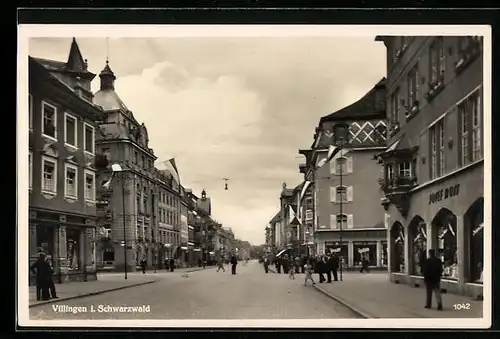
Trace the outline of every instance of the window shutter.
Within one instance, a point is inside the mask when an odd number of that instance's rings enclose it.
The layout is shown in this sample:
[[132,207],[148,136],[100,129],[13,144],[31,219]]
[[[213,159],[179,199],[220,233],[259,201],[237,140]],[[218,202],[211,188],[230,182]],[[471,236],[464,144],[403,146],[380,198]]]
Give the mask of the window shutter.
[[330,229],[336,229],[337,224],[336,221],[336,215],[330,215]]
[[332,159],[331,159],[329,163],[330,167],[330,173],[332,174],[336,174],[336,159],[334,158]]
[[353,227],[353,215],[351,214],[349,214],[347,218],[347,227],[348,229],[352,229]]
[[347,201],[349,202],[353,201],[353,186],[348,186],[347,189]]
[[337,202],[336,201],[336,192],[337,186],[334,186],[330,187],[330,201],[333,203]]
[[354,157],[350,156],[348,157],[347,158],[347,172],[349,173],[353,173],[353,158]]

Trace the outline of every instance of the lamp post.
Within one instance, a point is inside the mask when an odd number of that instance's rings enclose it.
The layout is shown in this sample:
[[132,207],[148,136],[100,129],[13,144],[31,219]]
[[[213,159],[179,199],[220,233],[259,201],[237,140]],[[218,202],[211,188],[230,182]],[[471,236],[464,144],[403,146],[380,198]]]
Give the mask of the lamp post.
[[113,173],[121,172],[122,195],[122,206],[123,232],[123,236],[124,258],[124,278],[128,280],[128,274],[127,269],[128,271],[127,250],[126,225],[125,217],[125,183],[124,185],[125,179],[125,172],[119,164],[112,164],[112,169]]
[[[344,123],[338,123],[334,125],[334,132],[335,144],[339,148],[340,156],[339,154],[340,166],[341,164],[339,173],[340,179],[340,186],[342,189],[343,181],[343,167],[345,163],[342,152],[344,147],[347,143],[349,139],[349,128],[348,124]],[[342,196],[340,200],[340,226],[339,230],[340,252],[340,257],[339,264],[340,272],[340,281],[343,281],[343,244],[342,242],[344,218],[343,213],[343,203],[344,197]]]

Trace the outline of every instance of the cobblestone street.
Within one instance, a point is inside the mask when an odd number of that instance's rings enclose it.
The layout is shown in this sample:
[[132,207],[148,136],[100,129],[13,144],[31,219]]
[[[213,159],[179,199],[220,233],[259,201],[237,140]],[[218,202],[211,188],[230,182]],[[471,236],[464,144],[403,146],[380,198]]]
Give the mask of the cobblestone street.
[[[356,318],[357,316],[345,307],[319,293],[310,286],[304,287],[302,278],[290,281],[288,277],[272,274],[265,274],[263,268],[256,262],[238,264],[238,275],[230,275],[230,267],[226,266],[226,272],[209,269],[191,273],[169,274],[157,274],[158,281],[154,283],[82,298],[38,306],[30,309],[30,316],[32,320],[53,319],[222,319],[303,319]],[[91,312],[91,306],[97,309],[98,305],[123,306],[150,306],[150,312],[141,313],[111,312]],[[88,310],[74,313],[54,310],[59,304],[68,310],[71,306]]]

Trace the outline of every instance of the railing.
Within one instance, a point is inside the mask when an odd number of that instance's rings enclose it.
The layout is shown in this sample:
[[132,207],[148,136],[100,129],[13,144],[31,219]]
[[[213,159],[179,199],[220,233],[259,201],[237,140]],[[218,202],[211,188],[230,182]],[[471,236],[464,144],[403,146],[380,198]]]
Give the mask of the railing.
[[417,182],[417,178],[415,177],[401,177],[397,176],[386,180],[383,178],[379,178],[378,181],[382,189],[387,192],[387,191],[395,189],[405,188],[410,189],[415,186],[416,186]]

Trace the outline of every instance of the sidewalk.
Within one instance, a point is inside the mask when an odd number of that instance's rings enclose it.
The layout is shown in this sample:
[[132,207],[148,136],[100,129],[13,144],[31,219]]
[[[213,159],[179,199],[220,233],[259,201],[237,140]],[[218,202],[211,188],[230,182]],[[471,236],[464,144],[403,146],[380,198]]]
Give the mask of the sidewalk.
[[[46,304],[93,295],[101,294],[107,292],[153,283],[157,281],[163,276],[167,276],[173,274],[182,274],[205,270],[200,267],[185,268],[175,269],[174,272],[168,272],[165,270],[157,270],[156,274],[153,270],[148,270],[146,274],[134,271],[127,274],[127,280],[124,279],[124,272],[97,273],[97,281],[79,282],[73,282],[61,284],[55,284],[58,298],[44,301],[36,301],[36,290],[35,286],[29,286],[29,307],[33,307]],[[207,266],[205,269],[213,268],[216,266]]]
[[[371,273],[365,274],[351,272],[343,274],[343,281],[319,284],[317,273],[313,276],[316,282],[314,286],[318,291],[339,302],[365,318],[481,318],[483,313],[483,302],[475,300],[469,297],[451,294],[442,294],[444,311],[436,311],[435,299],[433,299],[433,309],[425,309],[425,289],[401,284],[396,284],[389,282],[387,273]],[[453,304],[470,304],[470,310],[453,310]]]

